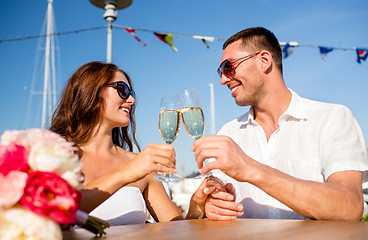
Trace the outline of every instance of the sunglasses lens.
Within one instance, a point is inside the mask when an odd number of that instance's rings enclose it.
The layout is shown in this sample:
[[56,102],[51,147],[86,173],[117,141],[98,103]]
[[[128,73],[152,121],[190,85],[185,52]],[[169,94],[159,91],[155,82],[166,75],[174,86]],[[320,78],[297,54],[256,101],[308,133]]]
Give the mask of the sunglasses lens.
[[130,94],[130,90],[128,86],[126,84],[122,83],[118,83],[117,88],[118,93],[121,98],[126,99],[128,98]]
[[220,66],[217,70],[218,75],[221,77],[222,76],[222,72]]
[[224,75],[228,77],[230,77],[234,75],[235,71],[235,70],[232,63],[228,60],[224,60],[220,66],[220,68],[221,68]]

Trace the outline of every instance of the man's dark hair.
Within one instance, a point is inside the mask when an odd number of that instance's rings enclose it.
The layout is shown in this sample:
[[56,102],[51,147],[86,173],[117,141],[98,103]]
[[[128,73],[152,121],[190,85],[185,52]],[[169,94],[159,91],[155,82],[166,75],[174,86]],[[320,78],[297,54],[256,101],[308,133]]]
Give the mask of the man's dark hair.
[[270,31],[262,27],[251,27],[253,28],[248,28],[241,31],[235,34],[226,40],[226,41],[223,45],[223,50],[229,45],[234,42],[240,39],[242,40],[242,47],[248,51],[257,52],[263,50],[267,50],[273,55],[273,59],[277,68],[282,72],[282,53],[280,45],[277,39],[274,34]]

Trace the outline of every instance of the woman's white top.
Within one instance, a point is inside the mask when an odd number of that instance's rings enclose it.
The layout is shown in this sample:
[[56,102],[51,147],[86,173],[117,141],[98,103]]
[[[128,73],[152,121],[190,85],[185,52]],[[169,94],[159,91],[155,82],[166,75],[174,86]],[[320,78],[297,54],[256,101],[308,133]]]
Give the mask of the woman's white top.
[[111,226],[123,225],[134,224],[143,224],[146,222],[147,214],[147,210],[145,202],[142,194],[139,188],[127,186],[128,187],[122,187],[91,212],[90,215],[100,218],[109,222]]

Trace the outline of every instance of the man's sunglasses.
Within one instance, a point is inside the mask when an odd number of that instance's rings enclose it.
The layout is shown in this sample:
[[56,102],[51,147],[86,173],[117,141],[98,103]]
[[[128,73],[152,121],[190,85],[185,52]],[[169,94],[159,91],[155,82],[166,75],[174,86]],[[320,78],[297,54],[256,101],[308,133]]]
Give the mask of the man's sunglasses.
[[121,98],[125,100],[126,99],[130,97],[128,96],[133,96],[131,97],[135,98],[135,94],[134,90],[131,90],[127,84],[125,82],[121,81],[116,81],[118,82],[112,82],[114,83],[107,84],[107,86],[111,86],[115,88],[116,88],[118,94]]
[[223,73],[226,77],[230,78],[234,76],[236,67],[234,65],[235,62],[242,60],[247,60],[255,56],[261,52],[258,52],[242,57],[232,61],[228,59],[226,59],[222,62],[217,70],[218,75],[221,77]]

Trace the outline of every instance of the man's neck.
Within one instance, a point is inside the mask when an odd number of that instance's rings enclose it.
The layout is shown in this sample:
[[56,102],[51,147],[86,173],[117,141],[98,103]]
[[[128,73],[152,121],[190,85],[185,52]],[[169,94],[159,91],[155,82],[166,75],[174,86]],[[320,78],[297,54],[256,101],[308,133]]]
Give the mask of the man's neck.
[[274,132],[278,129],[279,125],[279,119],[282,114],[286,111],[291,101],[292,94],[286,87],[283,89],[279,89],[276,93],[274,90],[274,94],[267,94],[261,103],[257,105],[252,106],[253,113],[254,119],[263,129],[267,137],[267,141]]

